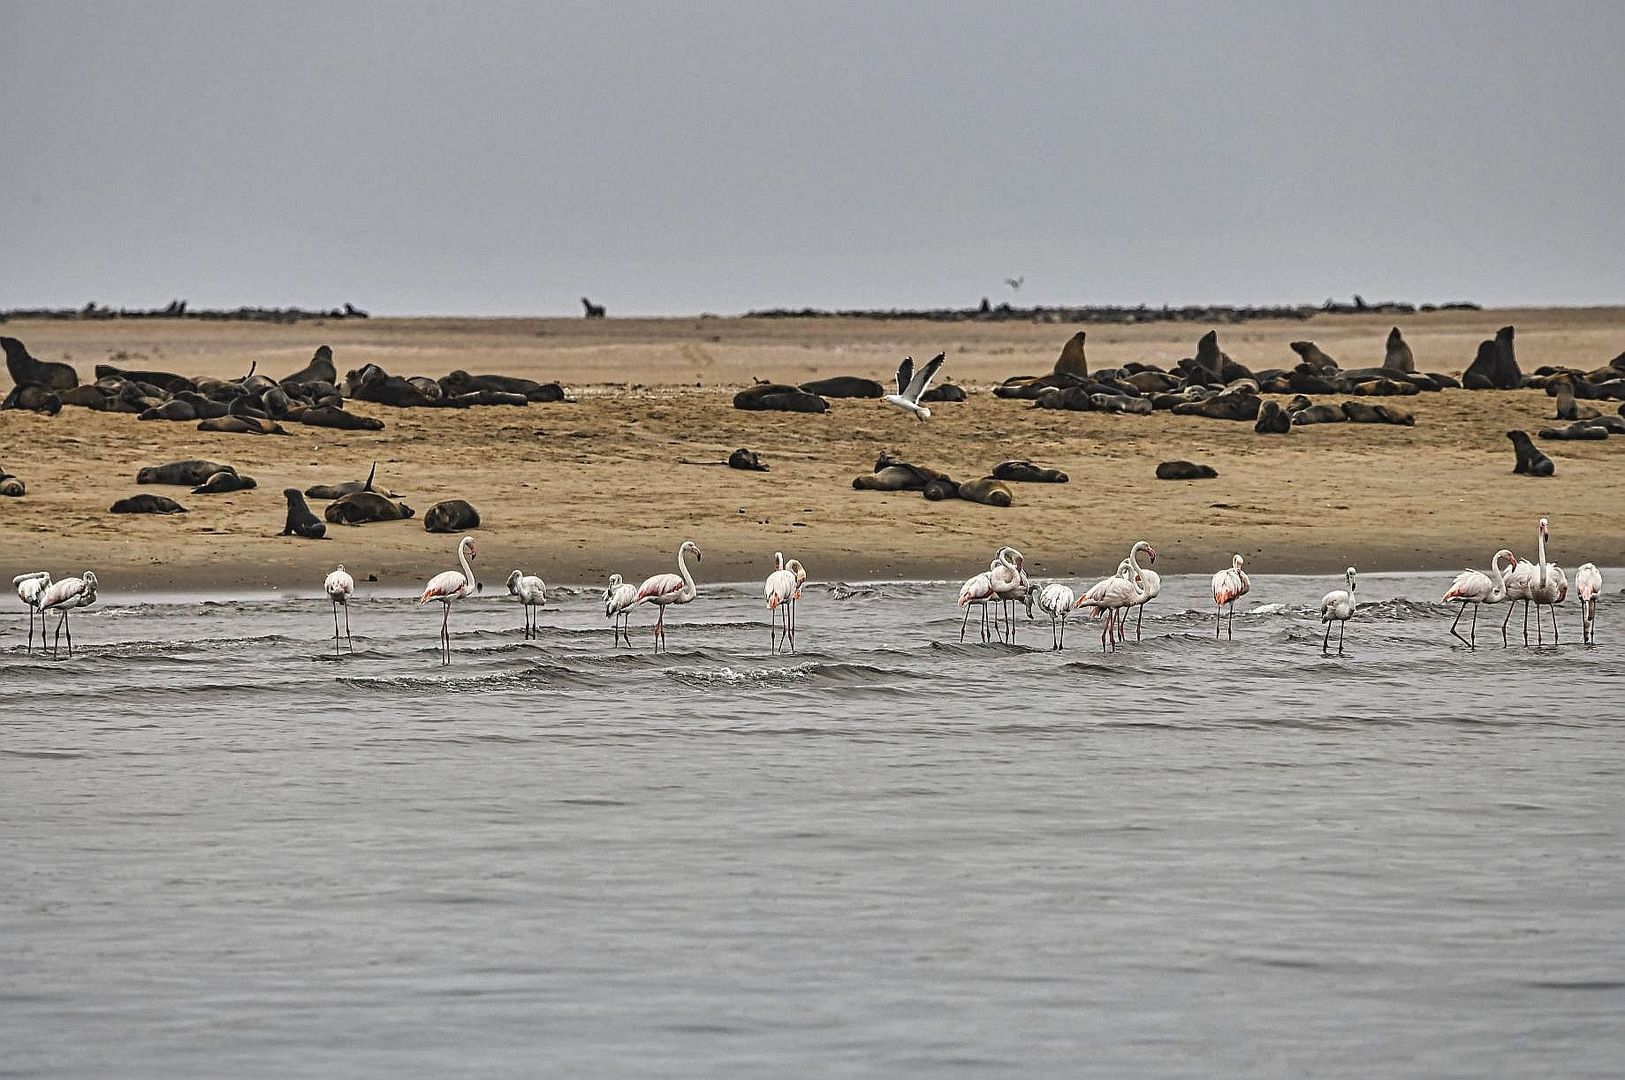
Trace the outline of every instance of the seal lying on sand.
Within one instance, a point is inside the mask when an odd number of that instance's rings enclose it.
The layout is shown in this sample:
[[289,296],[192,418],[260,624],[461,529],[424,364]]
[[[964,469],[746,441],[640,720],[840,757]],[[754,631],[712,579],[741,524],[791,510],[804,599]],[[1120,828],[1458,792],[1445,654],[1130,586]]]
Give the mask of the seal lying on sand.
[[[305,490],[304,494],[312,499],[333,500],[357,492],[378,490],[373,487],[376,473],[376,462],[373,462],[366,481],[353,481],[330,485],[315,485]],[[388,498],[398,498],[397,493],[386,489],[380,492]]]
[[1041,467],[1026,459],[1013,459],[1000,462],[993,469],[991,475],[995,479],[1013,482],[1050,483],[1066,483],[1070,480],[1066,473],[1057,469]]
[[1261,434],[1289,434],[1291,430],[1291,419],[1284,409],[1274,400],[1264,400],[1261,406],[1259,416],[1254,428],[1255,432]]
[[168,497],[150,494],[141,494],[116,501],[110,508],[110,513],[121,514],[168,514],[187,513],[187,509]]
[[1507,432],[1507,436],[1514,444],[1516,456],[1515,473],[1543,477],[1549,477],[1555,474],[1555,466],[1551,459],[1535,447],[1527,433],[1521,430],[1512,430]]
[[1009,507],[1013,501],[1013,496],[1009,487],[997,478],[989,476],[959,484],[958,494],[960,498],[978,503],[1000,507]]
[[768,465],[764,463],[756,452],[743,448],[735,449],[729,456],[727,462],[728,467],[739,470],[750,471],[769,471]]
[[448,533],[459,532],[476,528],[480,525],[480,515],[466,500],[455,499],[442,501],[431,506],[424,516],[424,526],[426,531],[434,533]]
[[1335,374],[1339,368],[1338,362],[1319,348],[1314,341],[1290,341],[1289,348],[1299,356],[1302,363],[1307,364],[1314,368],[1317,372]]
[[931,468],[915,465],[896,457],[888,452],[882,452],[877,458],[873,473],[856,477],[853,482],[854,489],[861,490],[895,491],[906,490],[925,490],[928,484],[935,480],[946,481],[957,489],[957,485],[945,474]]
[[256,488],[258,483],[251,477],[241,476],[232,471],[222,470],[211,475],[204,483],[193,488],[192,494],[216,494]]
[[543,403],[561,402],[565,400],[564,390],[558,382],[542,383],[530,379],[498,375],[472,375],[460,369],[449,373],[437,381],[445,396],[455,397],[486,392],[522,395],[528,402]]
[[325,538],[325,525],[313,514],[300,491],[295,488],[285,488],[283,493],[287,501],[287,513],[284,530],[278,535],[289,536],[297,536],[313,539]]
[[53,416],[59,413],[63,404],[61,398],[55,391],[38,384],[16,384],[0,404],[0,410],[18,409],[32,411]]
[[216,462],[194,459],[141,468],[136,475],[136,483],[141,484],[163,484],[193,487],[203,484],[218,472],[235,473],[234,467]]
[[20,340],[10,337],[0,337],[0,345],[4,350],[7,369],[14,383],[18,385],[34,384],[42,386],[50,390],[65,391],[79,386],[79,379],[74,368],[67,364],[41,361],[33,358]]
[[753,411],[782,411],[804,413],[823,413],[828,411],[828,402],[818,395],[807,393],[796,387],[771,383],[761,383],[735,394],[732,405],[737,409]]
[[801,384],[799,388],[804,392],[828,398],[838,398],[845,399],[854,398],[875,399],[883,397],[886,391],[882,384],[875,380],[854,376],[837,376]]
[[295,386],[307,383],[317,382],[335,384],[338,376],[333,361],[332,349],[325,344],[316,349],[311,362],[304,368],[280,380],[282,386]]
[[327,522],[348,525],[408,519],[414,516],[414,511],[404,503],[391,500],[376,492],[364,491],[346,495],[329,504],[323,515]]
[[372,431],[383,430],[385,426],[382,420],[372,417],[361,416],[330,405],[301,407],[291,411],[288,418],[295,422],[313,426],[343,430],[365,430]]
[[207,432],[236,433],[262,435],[287,435],[286,430],[279,424],[268,418],[257,418],[239,414],[203,420],[198,423],[197,430]]
[[1160,463],[1156,469],[1156,477],[1161,480],[1185,480],[1217,478],[1217,471],[1210,466],[1180,460]]
[[26,486],[20,478],[8,472],[0,465],[0,496],[13,497],[19,497],[26,494]]

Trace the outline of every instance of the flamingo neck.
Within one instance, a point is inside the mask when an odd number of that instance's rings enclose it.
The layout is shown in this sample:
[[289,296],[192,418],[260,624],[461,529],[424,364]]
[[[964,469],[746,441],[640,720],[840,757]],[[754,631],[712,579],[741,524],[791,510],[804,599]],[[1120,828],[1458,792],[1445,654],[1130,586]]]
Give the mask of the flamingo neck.
[[1549,568],[1546,560],[1545,549],[1545,530],[1540,530],[1538,537],[1538,584],[1543,590],[1548,582],[1548,574]]
[[1497,600],[1504,599],[1506,588],[1506,577],[1509,571],[1502,568],[1502,562],[1505,557],[1504,553],[1498,552],[1492,560],[1491,591],[1491,598]]
[[458,547],[458,557],[465,580],[465,591],[472,591],[474,584],[474,575],[466,554],[468,544],[460,543]]
[[684,583],[679,602],[690,602],[696,594],[696,587],[685,560],[686,545],[680,547],[677,553],[677,562],[680,576]]

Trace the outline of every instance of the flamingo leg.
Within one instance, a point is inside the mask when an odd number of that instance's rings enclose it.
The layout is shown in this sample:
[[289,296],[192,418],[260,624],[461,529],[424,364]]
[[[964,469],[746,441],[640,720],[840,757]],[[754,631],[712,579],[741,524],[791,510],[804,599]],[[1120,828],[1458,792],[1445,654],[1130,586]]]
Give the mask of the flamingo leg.
[[335,655],[339,654],[340,640],[338,612],[338,603],[335,599],[331,601],[335,627],[335,632],[334,636],[335,646]]
[[662,606],[657,617],[657,621],[655,627],[656,652],[660,652],[664,641],[665,632],[663,624],[664,612],[664,606]]
[[1508,628],[1514,608],[1515,602],[1509,602],[1507,613],[1504,619],[1502,630],[1504,647],[1509,646],[1508,637]]
[[[1524,642],[1527,648],[1529,644],[1528,637],[1530,600],[1523,600],[1523,610]],[[1538,618],[1537,620],[1537,629],[1538,627]]]
[[35,616],[35,609],[31,604],[29,607],[29,635],[26,650],[26,655],[32,655],[32,645],[34,636]]
[[1223,609],[1223,604],[1219,603],[1216,610],[1216,627],[1215,636],[1216,640],[1221,636]]
[[73,645],[71,631],[71,624],[68,618],[68,611],[64,610],[63,617],[63,621],[68,648],[68,655],[70,659],[73,655]]
[[[1472,644],[1468,639],[1461,636],[1457,628],[1462,617],[1466,611],[1467,607],[1467,603],[1462,603],[1458,608],[1458,613],[1454,620],[1450,629],[1450,634],[1471,648]],[[1477,605],[1474,605],[1474,620],[1476,624]]]
[[962,622],[961,632],[959,638],[959,642],[963,643],[965,634],[968,627],[969,607],[968,603],[965,607],[965,613]]
[[1344,656],[1344,636],[1346,629],[1346,620],[1339,622],[1339,656]]
[[1323,638],[1323,656],[1329,655],[1329,637],[1331,621],[1327,619],[1325,629],[1325,634]]
[[1143,615],[1145,604],[1138,605],[1136,629],[1136,642],[1141,642],[1141,629],[1143,621]]
[[344,622],[346,642],[352,655],[354,651],[353,644],[353,638],[350,631],[349,608],[348,602],[344,606]]
[[1476,617],[1479,612],[1481,605],[1475,603],[1473,611],[1473,618],[1470,630],[1470,635],[1472,639],[1470,643],[1470,647],[1476,649]]
[[1554,639],[1554,646],[1559,644],[1558,635],[1558,625],[1556,613],[1556,605],[1550,605],[1550,613],[1553,627]]
[[793,595],[788,603],[787,614],[787,633],[790,650],[793,652],[796,651],[795,640],[795,627],[796,601]]
[[446,602],[443,606],[443,620],[441,632],[441,642],[443,654],[443,666],[449,666],[450,661],[449,640],[449,616],[450,604]]

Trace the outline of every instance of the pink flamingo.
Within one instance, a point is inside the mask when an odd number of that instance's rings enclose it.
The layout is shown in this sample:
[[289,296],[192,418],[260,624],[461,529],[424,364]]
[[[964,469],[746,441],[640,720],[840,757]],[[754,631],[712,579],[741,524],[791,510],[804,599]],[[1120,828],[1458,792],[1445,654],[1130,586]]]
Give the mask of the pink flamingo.
[[1600,571],[1595,564],[1588,562],[1581,565],[1576,571],[1575,586],[1581,609],[1583,643],[1594,644],[1594,622],[1597,599],[1601,592],[1603,583]]
[[475,543],[473,537],[463,536],[457,545],[457,554],[461,567],[461,572],[455,570],[442,572],[429,581],[418,602],[419,606],[432,601],[441,602],[444,606],[443,618],[440,639],[443,655],[443,666],[450,664],[449,631],[449,611],[453,602],[471,594],[479,588],[469,562],[476,557]]
[[[12,579],[19,598],[28,609],[30,621],[29,626],[29,637],[25,654],[31,655],[36,617],[39,613],[40,598],[52,582],[50,572],[39,571],[20,574]],[[43,651],[43,618],[41,618],[41,643]]]
[[1013,547],[1005,546],[996,551],[994,561],[990,568],[990,576],[994,593],[1002,608],[1004,628],[1002,634],[1004,640],[1013,643],[1015,636],[1014,603],[1019,602],[1026,603],[1031,618],[1031,605],[1029,601],[1030,583],[1024,569],[1024,555]]
[[[770,647],[773,652],[778,652],[782,644],[787,644],[794,652],[795,620],[795,608],[801,594],[801,588],[806,579],[806,571],[796,559],[784,561],[782,553],[775,553],[776,568],[765,581],[764,595],[770,614]],[[782,643],[778,634],[777,626],[782,619],[783,628]]]
[[[1545,543],[1549,535],[1549,522],[1543,517],[1538,520],[1538,542],[1537,561],[1534,565],[1527,562],[1519,564],[1508,579],[1507,594],[1509,599],[1524,601],[1524,640],[1528,646],[1528,610],[1531,602],[1536,608],[1537,644],[1543,644],[1543,627],[1540,620],[1540,607],[1550,607],[1556,645],[1558,633],[1555,606],[1563,602],[1568,592],[1567,578],[1561,568],[1545,560]],[[1507,626],[1510,622],[1511,610],[1510,605],[1503,627],[1503,640],[1505,644]]]
[[534,575],[525,575],[516,569],[511,572],[507,581],[508,593],[517,598],[525,609],[525,620],[524,635],[527,640],[540,635],[536,620],[536,607],[545,606],[546,598],[546,585],[542,579]]
[[957,601],[958,606],[965,608],[965,614],[962,624],[960,642],[964,641],[971,606],[979,606],[981,610],[981,637],[984,644],[991,643],[987,604],[995,598],[991,571],[985,571],[967,580],[962,586]]
[[656,605],[661,609],[654,628],[655,652],[660,651],[664,645],[665,633],[663,622],[666,607],[673,604],[686,604],[695,599],[698,591],[684,559],[685,554],[691,551],[697,561],[702,561],[702,552],[692,540],[685,540],[678,549],[677,556],[679,574],[660,574],[649,578],[642,583],[634,599],[634,605],[647,603]]
[[[1148,563],[1154,562],[1156,557],[1155,549],[1147,541],[1139,540],[1132,545],[1129,555],[1118,565],[1117,576],[1127,578],[1139,577],[1144,599],[1133,605],[1137,612],[1136,641],[1140,642],[1145,604],[1160,595],[1160,575],[1148,568],[1141,568],[1134,556],[1141,551],[1146,552]],[[1127,608],[1119,612],[1120,625],[1118,631],[1119,640],[1123,640],[1126,635],[1126,620]]]
[[637,590],[634,586],[624,583],[621,574],[611,574],[608,585],[603,595],[605,616],[611,620],[615,646],[618,647],[623,635],[629,648],[632,644],[625,624],[629,617],[629,613],[636,600]]
[[71,628],[67,625],[69,611],[89,606],[96,601],[98,583],[95,573],[87,570],[82,577],[68,577],[48,586],[40,596],[38,603],[42,618],[42,651],[43,647],[43,617],[54,610],[60,614],[53,651],[53,659],[59,655],[61,638],[65,627],[67,632],[69,658],[72,654]]
[[1220,626],[1226,605],[1229,605],[1229,619],[1226,627],[1229,631],[1228,637],[1233,641],[1233,621],[1235,601],[1250,591],[1250,579],[1243,569],[1244,560],[1240,554],[1234,554],[1231,568],[1216,573],[1212,579],[1213,593],[1220,619],[1216,620],[1216,639],[1219,635]]
[[354,588],[353,578],[340,563],[324,580],[324,590],[332,605],[335,624],[335,655],[339,653],[340,641],[338,610],[341,605],[344,609],[344,625],[343,636],[353,654],[353,640],[350,634],[349,607]]
[[[1507,580],[1510,571],[1518,565],[1517,557],[1508,549],[1501,549],[1493,555],[1490,574],[1470,568],[1459,574],[1440,602],[1456,602],[1461,605],[1449,632],[1471,648],[1476,648],[1476,619],[1480,606],[1487,604],[1498,604],[1508,599]],[[1473,605],[1474,614],[1470,629],[1470,638],[1462,638],[1457,628],[1468,604]],[[1502,560],[1510,560],[1508,567],[1501,567]]]
[[1357,572],[1354,567],[1348,567],[1345,572],[1347,590],[1334,590],[1324,596],[1321,607],[1321,617],[1326,629],[1323,641],[1323,656],[1329,655],[1329,635],[1332,622],[1336,621],[1339,625],[1339,656],[1343,656],[1344,640],[1344,633],[1347,621],[1353,616],[1357,608],[1356,591],[1356,580]]
[[1121,638],[1118,615],[1128,608],[1145,602],[1147,598],[1141,577],[1136,571],[1133,576],[1126,578],[1114,575],[1096,583],[1077,600],[1075,607],[1091,609],[1101,617],[1103,624],[1101,639],[1103,652],[1109,645],[1113,652]]

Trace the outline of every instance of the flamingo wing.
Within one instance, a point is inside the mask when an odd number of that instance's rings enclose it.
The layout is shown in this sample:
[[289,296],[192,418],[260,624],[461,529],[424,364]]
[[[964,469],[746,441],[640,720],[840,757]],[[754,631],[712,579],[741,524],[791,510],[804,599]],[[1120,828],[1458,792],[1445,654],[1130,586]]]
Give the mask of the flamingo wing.
[[958,598],[957,606],[964,606],[971,603],[984,602],[992,597],[994,593],[994,588],[991,575],[985,572],[968,579],[963,585]]
[[437,575],[429,581],[419,600],[420,605],[434,600],[452,598],[466,594],[468,587],[466,577],[459,571],[446,571]]
[[775,609],[789,601],[794,595],[796,591],[795,575],[792,571],[780,569],[769,575],[765,582],[764,595],[768,609]]
[[1488,576],[1477,570],[1468,569],[1459,574],[1442,598],[1441,602],[1448,602],[1457,600],[1472,601],[1480,601],[1491,592],[1492,584]]
[[85,584],[82,578],[70,577],[53,583],[40,595],[37,606],[42,609],[58,607],[73,601],[83,592]]
[[670,595],[680,593],[683,588],[683,580],[678,574],[667,573],[654,576],[644,581],[636,593],[633,603],[635,604],[657,599]]

